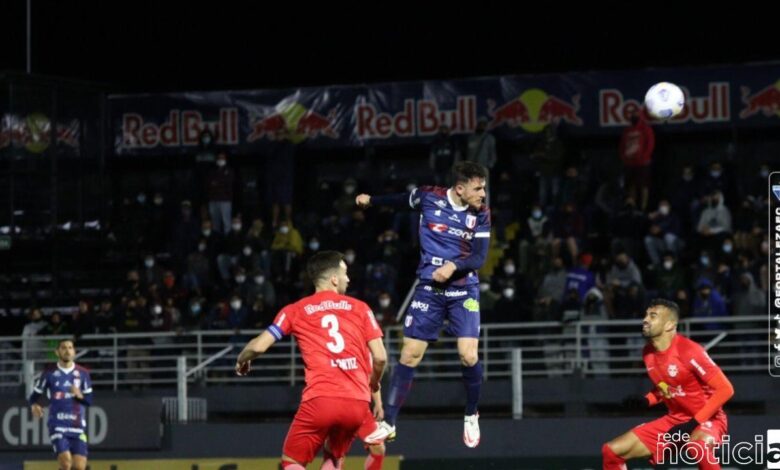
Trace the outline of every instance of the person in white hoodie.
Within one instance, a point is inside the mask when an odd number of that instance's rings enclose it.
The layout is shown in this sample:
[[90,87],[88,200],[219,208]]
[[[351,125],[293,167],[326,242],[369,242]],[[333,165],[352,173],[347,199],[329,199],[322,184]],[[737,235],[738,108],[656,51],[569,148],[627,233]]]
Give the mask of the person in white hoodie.
[[721,243],[722,239],[731,234],[732,228],[732,219],[730,210],[725,206],[724,199],[722,192],[716,190],[712,192],[708,200],[704,209],[700,215],[697,226],[697,231],[707,245],[713,247],[717,246]]

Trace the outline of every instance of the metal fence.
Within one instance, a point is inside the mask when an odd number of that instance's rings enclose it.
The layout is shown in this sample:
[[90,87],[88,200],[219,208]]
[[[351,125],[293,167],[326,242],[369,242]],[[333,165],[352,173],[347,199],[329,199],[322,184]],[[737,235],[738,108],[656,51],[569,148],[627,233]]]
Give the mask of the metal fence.
[[[77,350],[87,352],[77,361],[91,370],[94,385],[100,388],[125,389],[153,386],[175,386],[177,382],[177,358],[183,354],[187,359],[187,368],[195,367],[228,346],[235,346],[229,353],[188,377],[189,383],[218,384],[231,382],[250,383],[286,383],[293,385],[303,382],[304,366],[294,338],[282,340],[254,362],[252,375],[239,378],[232,373],[236,357],[247,341],[261,332],[257,330],[236,330],[100,335],[88,335],[78,339]],[[596,321],[496,324],[484,324],[481,329],[480,354],[486,380],[512,377],[512,349],[521,348],[523,352],[522,375],[526,377],[580,374],[584,376],[619,376],[644,374],[641,353],[644,341],[640,333],[641,321]],[[704,345],[720,335],[726,333],[709,351],[712,358],[727,372],[766,371],[769,358],[769,333],[766,317],[759,316],[710,319],[687,319],[680,322],[679,331]],[[0,388],[17,387],[24,383],[23,364],[29,360],[35,361],[37,370],[56,360],[53,353],[58,337],[0,337]],[[443,338],[430,346],[416,373],[416,378],[434,380],[461,377],[460,364],[454,338]],[[385,330],[385,341],[392,365],[396,362],[402,342],[401,325]]]

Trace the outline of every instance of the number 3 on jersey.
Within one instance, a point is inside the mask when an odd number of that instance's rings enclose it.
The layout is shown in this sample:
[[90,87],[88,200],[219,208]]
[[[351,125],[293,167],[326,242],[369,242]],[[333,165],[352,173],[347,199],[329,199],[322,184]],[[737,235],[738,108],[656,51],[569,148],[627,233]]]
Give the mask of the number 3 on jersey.
[[328,328],[328,334],[333,338],[335,342],[327,342],[326,345],[329,350],[333,353],[339,353],[343,351],[345,346],[344,338],[338,331],[339,327],[338,318],[334,314],[329,314],[322,317],[321,322],[321,326],[324,328]]

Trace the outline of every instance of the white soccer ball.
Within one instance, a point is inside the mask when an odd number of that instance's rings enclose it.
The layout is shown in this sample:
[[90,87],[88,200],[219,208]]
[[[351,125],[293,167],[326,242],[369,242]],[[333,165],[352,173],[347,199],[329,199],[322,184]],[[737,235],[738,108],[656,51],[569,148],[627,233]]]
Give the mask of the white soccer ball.
[[645,96],[645,106],[649,114],[653,117],[659,119],[668,119],[677,115],[682,111],[685,103],[685,97],[683,91],[675,84],[668,82],[660,82],[650,87]]

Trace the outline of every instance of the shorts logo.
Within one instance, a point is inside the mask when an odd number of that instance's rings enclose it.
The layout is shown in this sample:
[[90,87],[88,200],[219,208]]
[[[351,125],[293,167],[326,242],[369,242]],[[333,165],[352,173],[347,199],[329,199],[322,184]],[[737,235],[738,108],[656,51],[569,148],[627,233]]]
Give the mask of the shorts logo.
[[670,377],[676,377],[678,373],[678,369],[676,364],[670,364],[668,367],[667,372]]
[[429,308],[429,304],[419,301],[416,300],[411,303],[410,309],[417,310],[419,310],[423,312],[427,312]]
[[410,327],[413,321],[413,317],[411,315],[407,315],[405,319],[404,324],[407,328]]
[[463,305],[466,310],[472,312],[479,312],[480,308],[479,306],[479,302],[474,299],[470,298],[465,301],[464,301]]
[[466,218],[466,226],[470,229],[472,229],[476,227],[477,218],[473,215],[467,215]]

